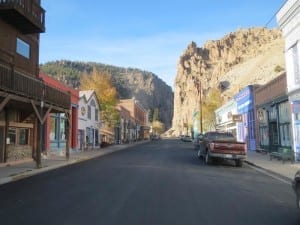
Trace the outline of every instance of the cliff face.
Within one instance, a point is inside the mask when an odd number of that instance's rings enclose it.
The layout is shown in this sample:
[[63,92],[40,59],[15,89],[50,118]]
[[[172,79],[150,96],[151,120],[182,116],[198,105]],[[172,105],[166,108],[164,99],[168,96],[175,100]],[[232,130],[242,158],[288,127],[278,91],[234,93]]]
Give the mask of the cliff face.
[[251,28],[249,29],[242,29],[224,36],[221,40],[209,41],[201,48],[197,47],[196,43],[192,42],[180,58],[177,67],[177,75],[175,80],[174,93],[174,114],[172,128],[177,135],[185,131],[184,124],[192,124],[192,118],[194,113],[199,107],[199,94],[198,90],[200,81],[204,99],[212,87],[222,87],[222,96],[225,102],[232,98],[242,88],[250,84],[263,84],[271,80],[280,74],[285,67],[284,56],[284,43],[281,32],[277,29],[257,28]]
[[112,81],[116,87],[119,95],[120,99],[125,98],[134,98],[138,100],[149,112],[149,118],[152,119],[154,110],[158,109],[159,116],[159,120],[164,123],[166,129],[170,128],[173,115],[173,111],[174,95],[171,87],[167,85],[164,81],[159,78],[154,74],[150,72],[143,71],[136,69],[127,69],[122,73],[112,73]]

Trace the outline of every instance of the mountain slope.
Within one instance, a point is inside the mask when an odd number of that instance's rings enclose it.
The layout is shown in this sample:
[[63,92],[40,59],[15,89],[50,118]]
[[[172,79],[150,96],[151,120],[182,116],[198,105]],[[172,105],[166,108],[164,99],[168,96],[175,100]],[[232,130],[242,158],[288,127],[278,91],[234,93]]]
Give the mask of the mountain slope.
[[155,108],[158,108],[159,112],[159,119],[165,124],[166,128],[170,128],[173,115],[173,100],[174,96],[171,87],[154,74],[153,73],[132,68],[125,68],[93,62],[76,62],[65,60],[59,60],[61,61],[50,62],[40,65],[41,71],[42,71],[49,75],[74,88],[78,88],[80,84],[80,76],[84,73],[91,73],[94,67],[101,71],[108,71],[111,75],[111,79],[113,84],[116,88],[120,99],[136,98],[149,112],[149,118],[151,119]]

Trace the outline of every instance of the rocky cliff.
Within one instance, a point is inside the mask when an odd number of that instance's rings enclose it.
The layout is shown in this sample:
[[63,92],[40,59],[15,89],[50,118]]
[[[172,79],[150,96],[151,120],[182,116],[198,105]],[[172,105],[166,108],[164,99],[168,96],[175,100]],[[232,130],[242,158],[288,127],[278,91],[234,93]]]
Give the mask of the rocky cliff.
[[172,129],[175,130],[174,134],[177,135],[185,131],[184,125],[188,124],[192,124],[192,118],[194,113],[199,107],[199,83],[201,83],[203,98],[208,94],[212,87],[217,87],[222,88],[222,96],[225,102],[232,98],[242,88],[250,84],[264,84],[279,75],[285,67],[284,56],[284,41],[281,33],[278,29],[256,28],[242,29],[228,34],[219,40],[207,41],[204,46],[199,48],[195,42],[190,43],[187,48],[180,58],[177,67],[177,74],[174,87],[174,113]]

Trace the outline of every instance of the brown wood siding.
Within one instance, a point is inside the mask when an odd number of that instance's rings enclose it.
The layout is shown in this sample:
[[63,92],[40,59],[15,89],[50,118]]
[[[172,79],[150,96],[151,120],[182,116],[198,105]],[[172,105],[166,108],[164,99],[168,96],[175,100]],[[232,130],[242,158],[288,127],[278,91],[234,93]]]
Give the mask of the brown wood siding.
[[[38,69],[39,59],[38,61],[39,53],[39,34],[35,34],[25,35],[18,31],[13,27],[7,24],[0,19],[0,61],[1,61],[8,65],[14,66],[15,69],[23,72],[29,76],[38,77]],[[28,59],[16,53],[16,43],[17,37],[24,41],[30,45],[30,58]]]

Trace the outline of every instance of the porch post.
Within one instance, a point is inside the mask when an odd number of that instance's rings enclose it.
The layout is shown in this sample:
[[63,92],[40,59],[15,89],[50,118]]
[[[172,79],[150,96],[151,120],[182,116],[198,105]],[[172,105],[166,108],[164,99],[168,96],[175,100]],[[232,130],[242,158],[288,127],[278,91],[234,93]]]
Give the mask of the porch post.
[[71,147],[70,143],[71,131],[72,133],[71,128],[72,130],[71,121],[71,113],[69,109],[69,111],[64,113],[66,113],[67,120],[66,121],[66,130],[65,128],[66,136],[66,160],[69,160],[70,156],[70,145]]
[[9,126],[9,121],[8,116],[7,109],[4,109],[5,123],[4,139],[4,145],[3,156],[3,160],[5,164],[7,161],[7,154],[8,156],[7,147],[8,146],[7,143],[8,134]]
[[[41,168],[42,167],[41,162],[41,155],[43,144],[43,126],[44,122],[43,119],[42,119],[40,120],[39,121],[39,145],[37,149],[36,160],[36,166],[37,168]],[[45,102],[41,101],[40,110],[40,118],[44,118],[43,117],[43,111],[44,103]]]

